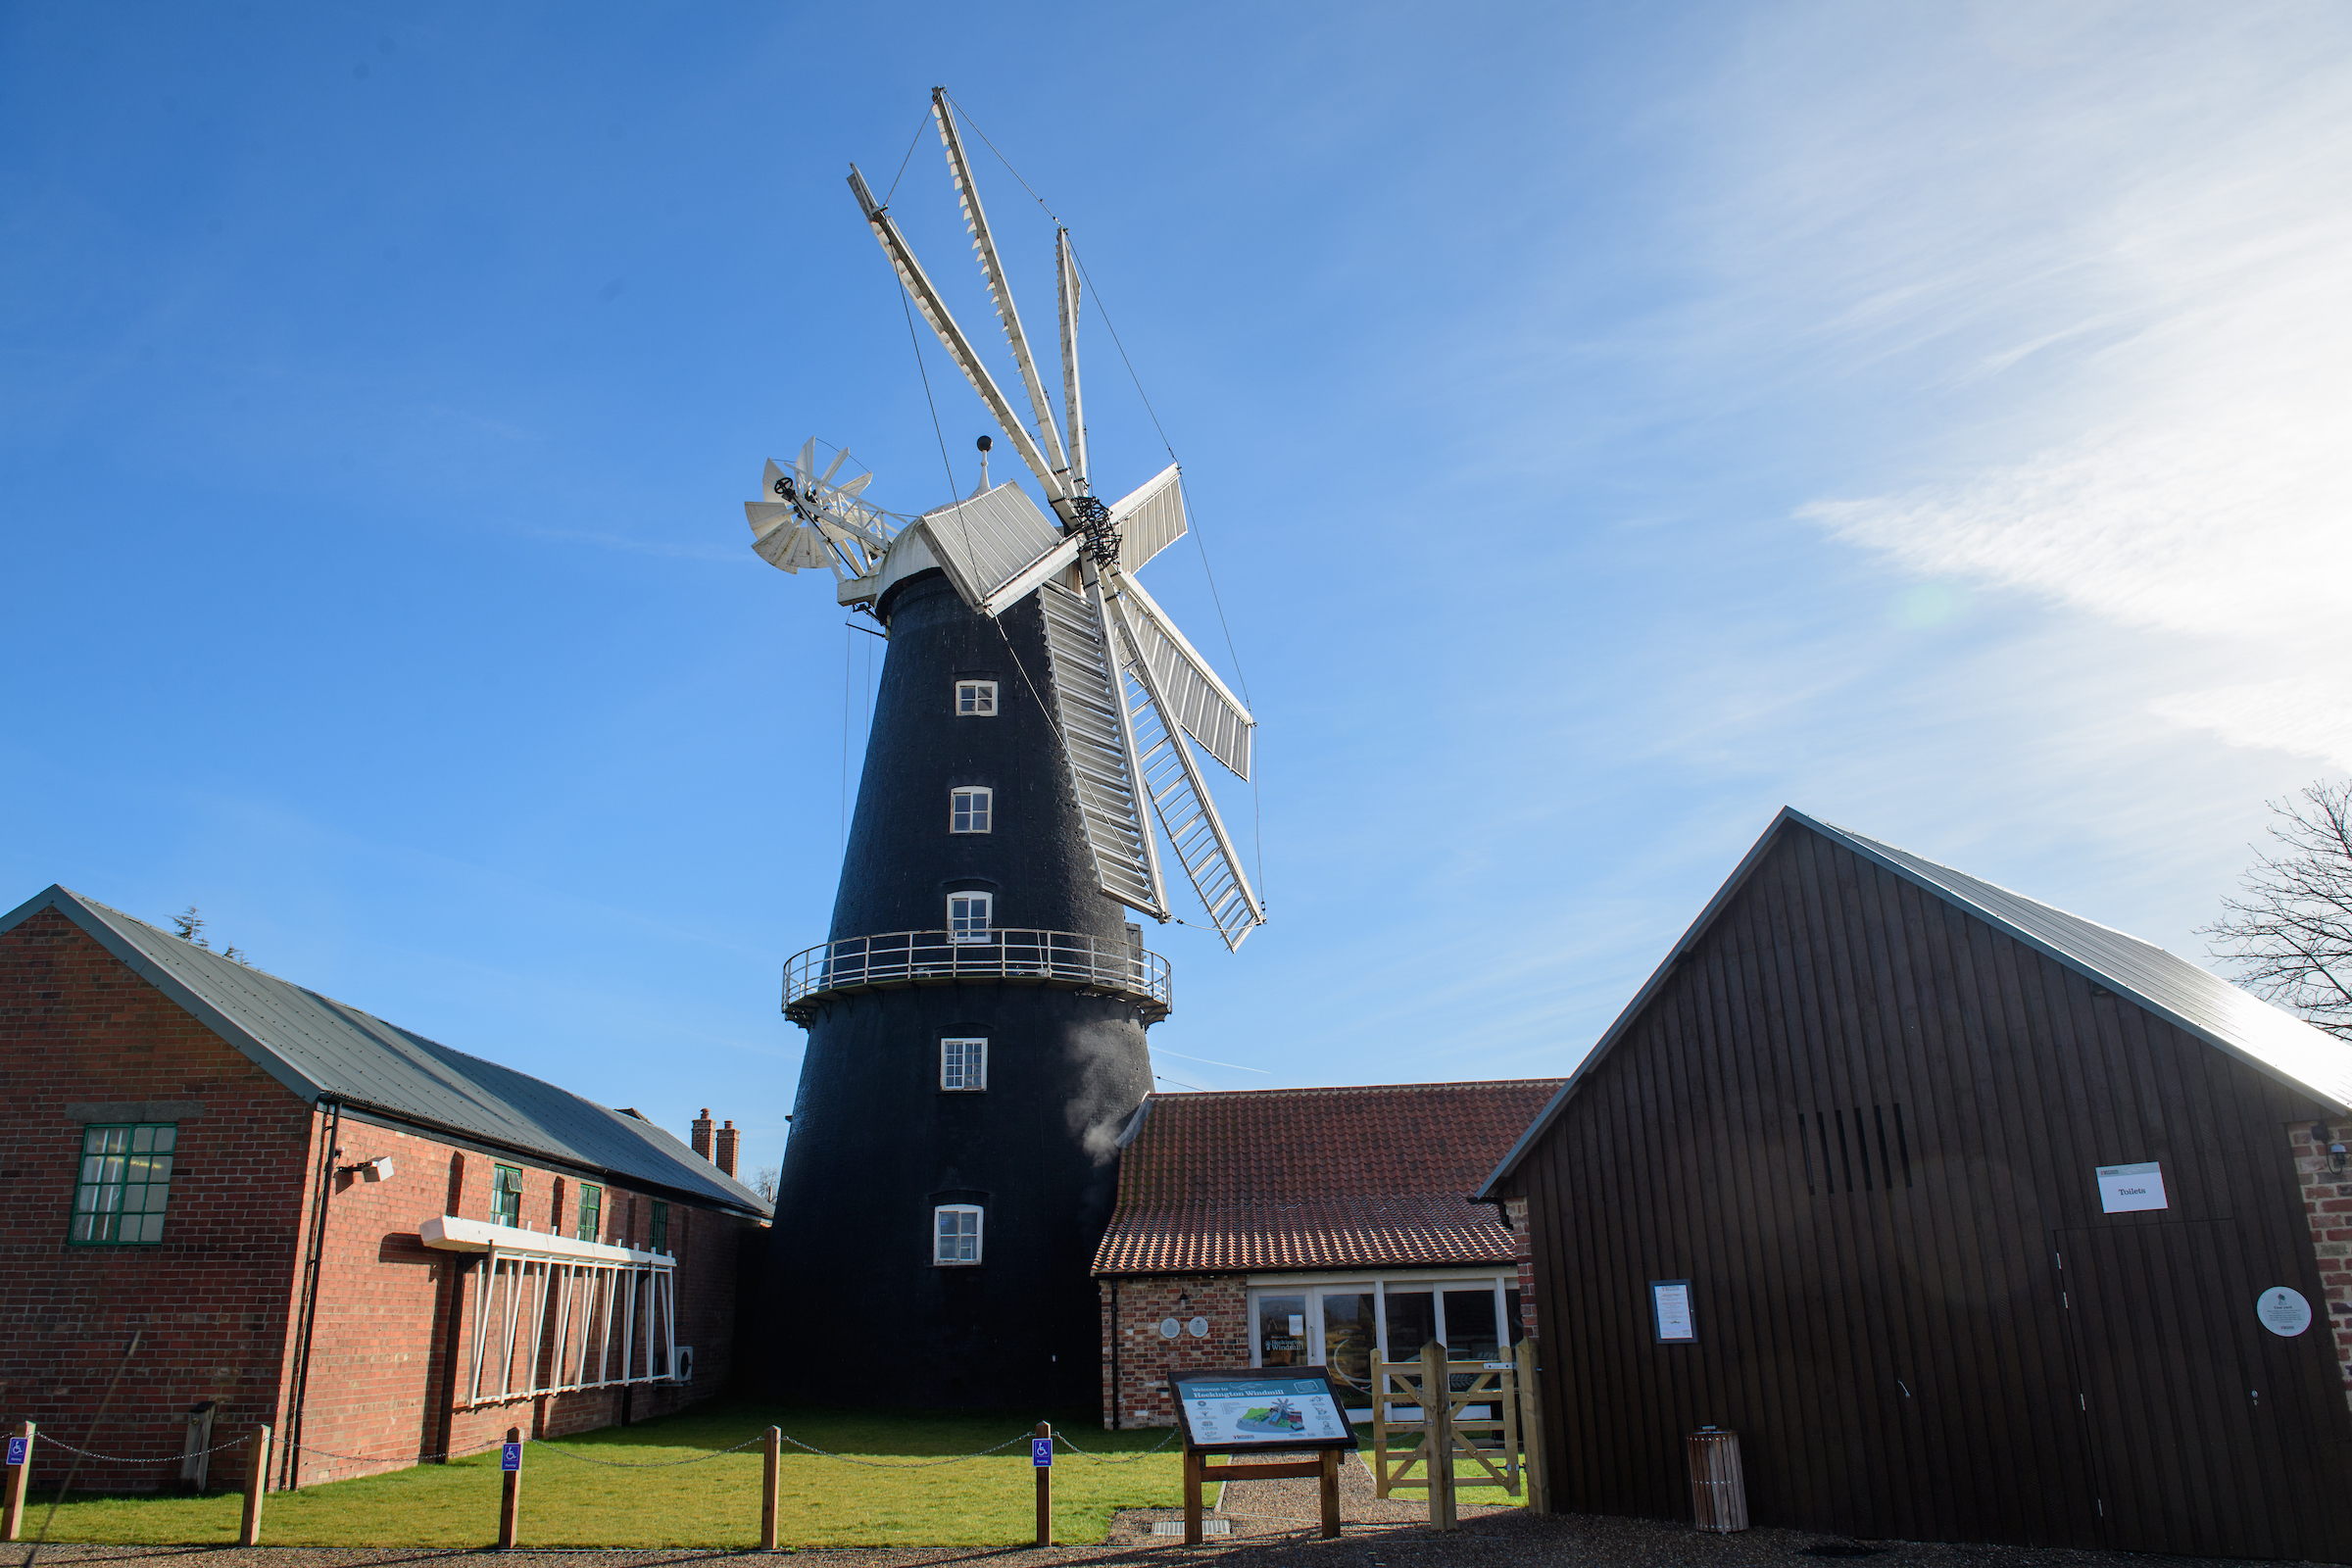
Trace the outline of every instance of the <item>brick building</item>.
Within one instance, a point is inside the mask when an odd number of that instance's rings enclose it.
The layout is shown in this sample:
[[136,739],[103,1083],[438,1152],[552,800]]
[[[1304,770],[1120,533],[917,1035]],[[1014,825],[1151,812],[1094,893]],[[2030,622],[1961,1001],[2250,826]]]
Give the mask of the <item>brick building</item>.
[[[644,1119],[448,1048],[54,886],[0,919],[0,1414],[81,1444],[118,1370],[122,1381],[92,1447],[133,1459],[180,1453],[192,1411],[209,1415],[216,1445],[268,1422],[280,1439],[270,1484],[299,1485],[390,1469],[491,1441],[513,1425],[544,1437],[662,1413],[720,1391],[729,1377],[740,1254],[761,1229],[768,1207],[725,1170]],[[114,1489],[174,1483],[175,1467],[89,1465],[77,1485]],[[243,1478],[242,1450],[211,1464],[211,1485]]]
[[1469,1198],[1565,1080],[1545,1079],[1151,1096],[1122,1134],[1117,1206],[1095,1261],[1101,1307],[1103,1418],[1106,1428],[1172,1424],[1166,1377],[1185,1368],[1321,1364],[1361,1395],[1363,1418],[1369,1418],[1373,1359],[1411,1359],[1435,1337],[1457,1358],[1486,1359],[1534,1331],[1519,1213],[1506,1217]]

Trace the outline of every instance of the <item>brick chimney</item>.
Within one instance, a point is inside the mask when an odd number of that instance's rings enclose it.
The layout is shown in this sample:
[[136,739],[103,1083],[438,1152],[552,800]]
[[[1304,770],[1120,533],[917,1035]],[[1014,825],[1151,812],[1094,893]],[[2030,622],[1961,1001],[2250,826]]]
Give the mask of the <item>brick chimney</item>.
[[729,1118],[716,1132],[714,1163],[721,1172],[731,1178],[737,1174],[737,1156],[739,1134]]
[[712,1133],[713,1125],[709,1107],[703,1107],[699,1117],[691,1123],[691,1146],[695,1153],[710,1161],[712,1154]]

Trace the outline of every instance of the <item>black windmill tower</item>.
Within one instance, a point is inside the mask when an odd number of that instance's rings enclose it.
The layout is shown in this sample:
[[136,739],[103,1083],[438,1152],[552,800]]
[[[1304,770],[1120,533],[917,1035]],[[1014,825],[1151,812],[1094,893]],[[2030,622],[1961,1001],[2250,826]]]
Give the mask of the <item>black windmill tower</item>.
[[790,960],[784,1010],[808,1033],[760,1309],[745,1319],[779,1395],[799,1399],[969,1405],[1093,1402],[1100,1383],[1098,1310],[1089,1268],[1114,1198],[1116,1137],[1152,1086],[1145,1029],[1169,1011],[1169,971],[1129,914],[1172,918],[1153,814],[1229,948],[1265,918],[1214,806],[1194,746],[1247,779],[1254,720],[1136,580],[1134,572],[1188,526],[1176,466],[1110,506],[1092,495],[1075,338],[1081,291],[1066,228],[1055,234],[1066,444],[1012,300],[945,92],[932,105],[967,226],[1035,417],[1023,423],[855,167],[849,182],[900,279],[1042,491],[1045,507],[1007,480],[911,518],[885,513],[862,499],[870,474],[844,475],[846,453],[819,474],[812,441],[790,470],[768,464],[763,500],[747,506],[759,555],[787,571],[829,566],[842,604],[869,609],[890,639],[828,942]]

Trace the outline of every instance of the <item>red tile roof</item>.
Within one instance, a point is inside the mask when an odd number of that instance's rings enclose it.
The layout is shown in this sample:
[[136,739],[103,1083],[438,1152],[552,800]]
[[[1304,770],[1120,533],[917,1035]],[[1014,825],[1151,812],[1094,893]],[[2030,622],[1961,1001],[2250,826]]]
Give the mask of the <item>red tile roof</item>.
[[1154,1095],[1147,1102],[1144,1120],[1121,1156],[1117,1206],[1094,1264],[1098,1275],[1504,1263],[1513,1258],[1510,1235],[1493,1207],[1468,1199],[1566,1080],[1533,1079],[1462,1083]]

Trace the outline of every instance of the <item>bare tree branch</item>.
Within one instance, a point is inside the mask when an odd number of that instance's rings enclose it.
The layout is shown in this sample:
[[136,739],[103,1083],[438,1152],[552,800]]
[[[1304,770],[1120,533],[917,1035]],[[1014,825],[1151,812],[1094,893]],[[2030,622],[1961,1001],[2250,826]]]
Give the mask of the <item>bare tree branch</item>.
[[2352,1042],[2352,781],[2334,785],[2322,781],[2306,787],[2297,798],[2267,803],[2275,818],[2267,830],[2277,848],[2270,854],[2259,851],[2245,877],[2243,896],[2222,900],[2225,917],[2200,931],[2212,940],[2208,951],[2232,966],[2241,982],[2338,1037]]

